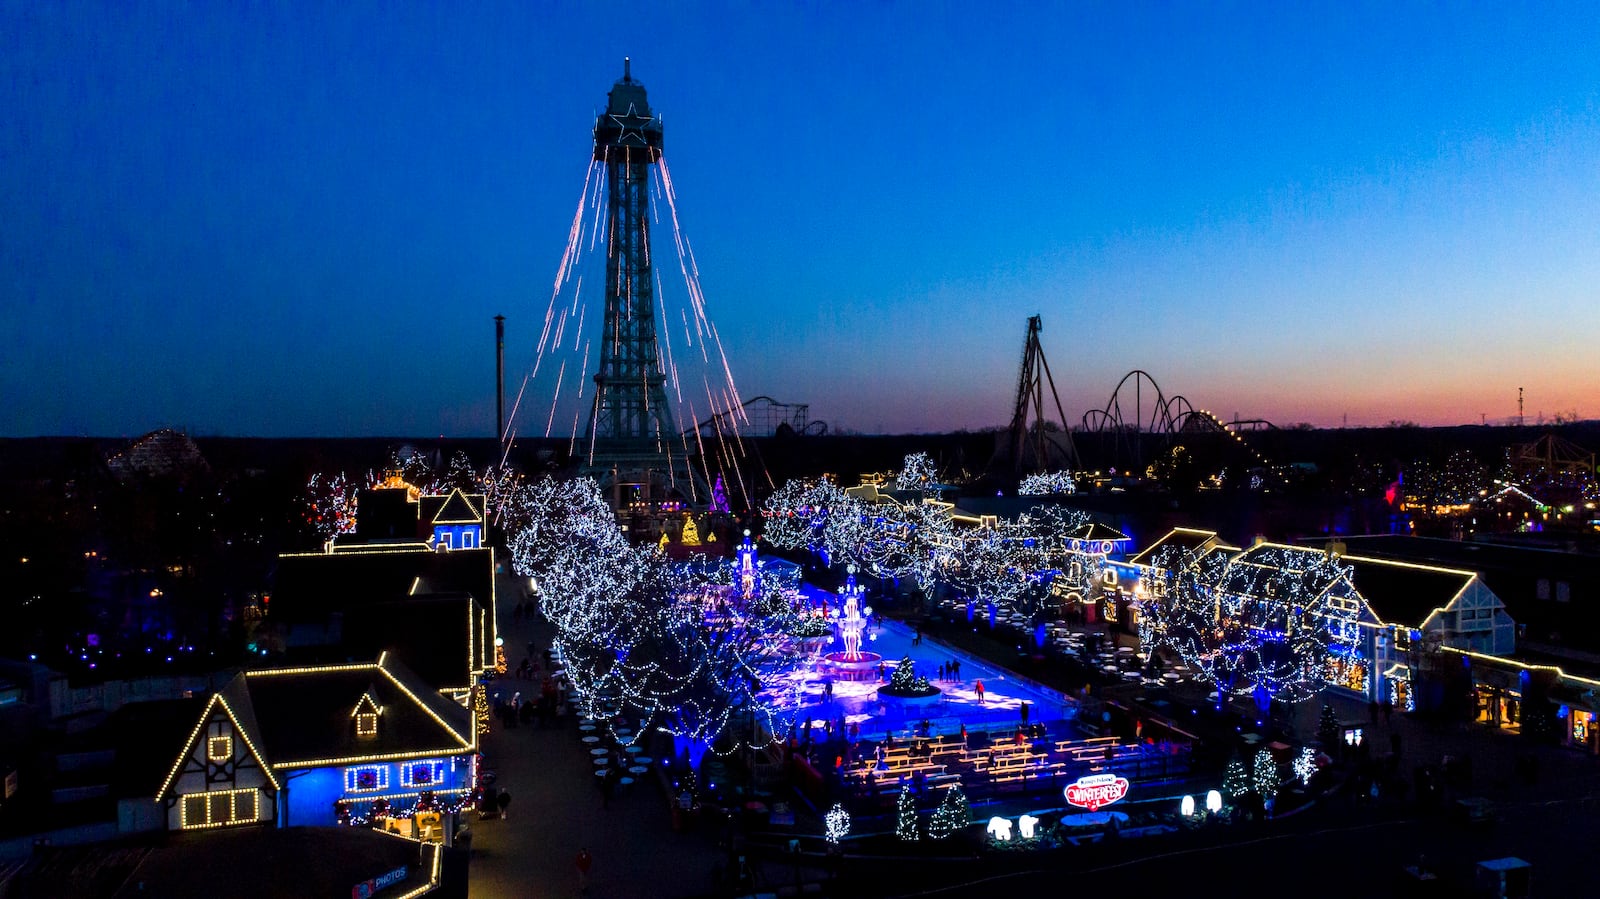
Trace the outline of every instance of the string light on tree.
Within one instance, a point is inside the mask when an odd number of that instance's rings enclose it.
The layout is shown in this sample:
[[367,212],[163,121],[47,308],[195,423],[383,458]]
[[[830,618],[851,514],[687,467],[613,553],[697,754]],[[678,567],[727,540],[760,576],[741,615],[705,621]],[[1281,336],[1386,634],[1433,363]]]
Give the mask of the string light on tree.
[[1158,554],[1150,571],[1149,600],[1142,605],[1147,625],[1141,637],[1169,648],[1217,688],[1219,708],[1229,696],[1251,696],[1263,707],[1274,698],[1293,703],[1310,699],[1322,691],[1331,659],[1352,654],[1357,630],[1348,604],[1342,602],[1350,590],[1350,569],[1331,554],[1264,544],[1230,561],[1218,553],[1196,554],[1173,547]]
[[902,786],[897,802],[896,835],[900,840],[910,842],[920,840],[919,823],[915,799],[908,782]]
[[1279,774],[1276,760],[1268,749],[1260,749],[1255,756],[1252,783],[1253,790],[1265,800],[1269,801],[1275,798],[1279,789]]
[[970,823],[970,811],[968,803],[959,783],[947,787],[940,804],[931,817],[928,828],[929,838],[936,840],[943,840],[965,829]]
[[1316,771],[1316,753],[1311,747],[1304,747],[1293,762],[1293,770],[1295,775],[1303,785],[1307,785]]
[[830,845],[836,846],[849,834],[851,823],[850,815],[841,804],[835,804],[825,816],[824,820],[825,828],[825,838]]
[[1251,777],[1245,763],[1235,754],[1225,766],[1222,788],[1229,800],[1237,804],[1241,798],[1250,792],[1251,786]]
[[1032,474],[1023,478],[1018,487],[1018,496],[1070,495],[1076,492],[1075,481],[1070,473],[1065,471],[1056,471]]

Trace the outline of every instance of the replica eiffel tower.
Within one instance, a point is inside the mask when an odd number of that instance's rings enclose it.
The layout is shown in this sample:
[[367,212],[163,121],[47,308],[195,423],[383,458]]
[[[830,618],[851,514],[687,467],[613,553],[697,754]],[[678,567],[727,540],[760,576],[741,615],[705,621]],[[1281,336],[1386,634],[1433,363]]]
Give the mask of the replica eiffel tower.
[[581,472],[597,479],[618,514],[650,515],[705,504],[712,494],[703,477],[693,468],[668,404],[657,336],[649,218],[650,171],[662,155],[662,121],[651,114],[643,85],[631,78],[630,63],[625,59],[624,75],[609,92],[607,106],[594,127],[594,160],[604,164],[607,186],[605,307],[595,394],[583,444],[585,451]]

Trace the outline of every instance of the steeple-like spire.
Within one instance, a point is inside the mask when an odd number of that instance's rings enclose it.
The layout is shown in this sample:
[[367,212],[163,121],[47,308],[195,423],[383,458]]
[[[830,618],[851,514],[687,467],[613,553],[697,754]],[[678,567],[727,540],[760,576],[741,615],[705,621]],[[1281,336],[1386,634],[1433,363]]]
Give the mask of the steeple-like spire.
[[631,81],[631,57],[625,57],[624,64],[624,75],[623,82]]

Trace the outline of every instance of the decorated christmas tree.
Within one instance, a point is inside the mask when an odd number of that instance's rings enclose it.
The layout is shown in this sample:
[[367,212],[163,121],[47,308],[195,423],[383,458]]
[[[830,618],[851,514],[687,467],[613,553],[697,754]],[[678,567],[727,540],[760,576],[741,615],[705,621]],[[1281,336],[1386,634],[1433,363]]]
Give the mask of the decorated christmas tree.
[[1335,711],[1331,705],[1325,703],[1321,710],[1317,732],[1318,739],[1327,751],[1331,753],[1332,747],[1336,746],[1340,736],[1340,725]]
[[940,806],[933,813],[929,823],[929,837],[938,840],[946,839],[967,827],[970,822],[970,812],[967,800],[959,784],[947,788]]
[[918,818],[915,800],[908,783],[903,785],[897,803],[896,837],[904,841],[916,841],[920,839],[918,824]]
[[1223,791],[1230,800],[1236,804],[1251,790],[1251,781],[1249,773],[1244,762],[1235,754],[1228,762],[1224,772],[1223,783]]
[[890,679],[889,687],[892,692],[904,694],[925,693],[932,689],[932,685],[927,678],[917,676],[914,663],[909,656],[905,656],[899,663]]
[[1262,748],[1257,754],[1254,761],[1253,782],[1253,789],[1265,800],[1273,799],[1278,791],[1279,785],[1279,775],[1277,763],[1270,752]]

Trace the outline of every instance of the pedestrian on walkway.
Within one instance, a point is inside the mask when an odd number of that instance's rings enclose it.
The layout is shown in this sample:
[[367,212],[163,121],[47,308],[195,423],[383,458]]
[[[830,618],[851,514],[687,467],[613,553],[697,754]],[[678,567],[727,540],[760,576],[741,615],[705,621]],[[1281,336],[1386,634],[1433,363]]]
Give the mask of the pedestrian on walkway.
[[976,681],[974,689],[978,700],[981,704],[984,700],[985,689],[981,679]]
[[575,864],[578,874],[578,883],[581,892],[587,893],[588,885],[588,877],[592,864],[592,858],[587,848],[581,848],[575,859]]
[[499,792],[496,799],[496,804],[499,811],[501,820],[508,820],[508,810],[512,798],[508,789],[502,788]]

